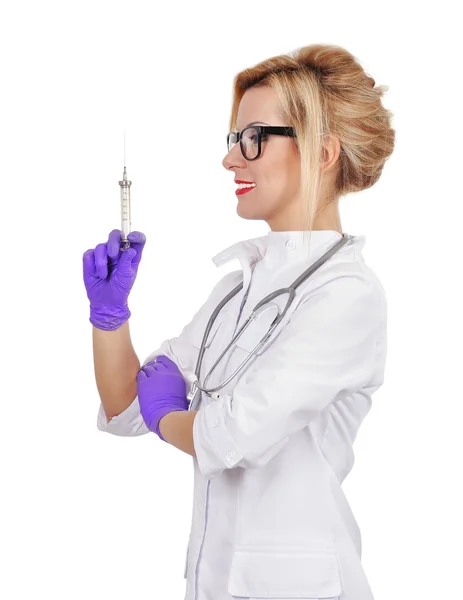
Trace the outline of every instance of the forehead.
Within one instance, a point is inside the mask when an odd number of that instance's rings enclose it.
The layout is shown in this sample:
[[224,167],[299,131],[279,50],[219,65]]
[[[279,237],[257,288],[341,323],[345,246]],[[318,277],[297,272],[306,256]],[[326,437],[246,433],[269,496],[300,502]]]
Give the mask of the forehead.
[[252,122],[265,123],[271,125],[285,125],[281,121],[278,115],[278,111],[280,107],[278,96],[275,90],[269,87],[255,87],[247,90],[242,98],[238,109],[236,125],[237,129],[241,130]]

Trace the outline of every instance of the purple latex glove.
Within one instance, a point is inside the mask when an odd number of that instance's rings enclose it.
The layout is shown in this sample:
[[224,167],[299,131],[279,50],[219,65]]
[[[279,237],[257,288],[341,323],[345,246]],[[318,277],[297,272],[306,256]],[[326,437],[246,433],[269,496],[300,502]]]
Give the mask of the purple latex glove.
[[149,430],[155,433],[164,441],[159,429],[159,423],[162,417],[171,412],[188,410],[189,402],[186,396],[186,383],[177,365],[166,356],[160,355],[142,367],[136,376],[140,411],[144,421]]
[[145,235],[140,232],[130,232],[127,237],[130,242],[130,248],[124,251],[121,250],[121,231],[116,229],[109,234],[108,242],[99,244],[93,249],[87,250],[83,256],[83,276],[88,298],[90,302],[90,321],[95,327],[105,330],[113,330],[118,328],[126,322],[131,315],[127,303],[129,294],[134,284],[146,239]]

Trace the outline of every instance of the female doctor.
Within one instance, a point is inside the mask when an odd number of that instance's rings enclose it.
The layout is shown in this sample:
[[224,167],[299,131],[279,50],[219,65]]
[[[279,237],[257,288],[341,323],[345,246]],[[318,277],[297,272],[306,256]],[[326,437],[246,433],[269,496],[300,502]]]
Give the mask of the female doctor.
[[[242,218],[265,220],[271,230],[264,236],[239,242],[212,258],[218,267],[237,257],[242,267],[224,276],[180,335],[167,340],[140,365],[130,339],[128,297],[136,277],[146,239],[140,231],[129,234],[131,249],[120,252],[120,230],[111,231],[108,240],[83,255],[84,280],[90,304],[96,381],[101,400],[97,427],[113,435],[136,436],[151,432],[193,457],[194,479],[193,513],[185,568],[186,600],[280,599],[373,600],[373,595],[361,563],[361,533],[340,485],[353,466],[353,441],[371,405],[372,394],[383,384],[386,354],[386,302],[384,289],[361,255],[366,237],[343,234],[338,207],[340,196],[373,186],[395,146],[390,112],[380,102],[384,91],[349,52],[337,46],[311,45],[288,55],[274,57],[236,75],[225,168],[234,174],[238,197],[237,212]],[[339,243],[338,249],[297,289],[285,313],[288,294],[278,295],[273,302],[284,316],[269,342],[260,348],[234,378],[225,383],[268,330],[275,317],[256,319],[211,372],[214,364],[258,303],[268,294],[291,285],[308,267]],[[215,393],[199,391],[192,411],[188,396],[196,373],[199,386]],[[211,327],[207,326],[216,308],[238,284],[242,284],[216,314]],[[199,373],[195,371],[200,353],[202,361]]]

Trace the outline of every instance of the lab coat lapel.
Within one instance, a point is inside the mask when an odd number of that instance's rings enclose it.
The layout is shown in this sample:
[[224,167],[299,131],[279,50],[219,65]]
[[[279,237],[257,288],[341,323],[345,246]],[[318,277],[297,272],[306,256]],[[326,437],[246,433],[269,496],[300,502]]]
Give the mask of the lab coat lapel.
[[253,269],[256,263],[261,260],[265,252],[266,244],[265,236],[261,236],[253,239],[241,241],[223,250],[214,256],[212,260],[218,268],[234,259],[239,259],[243,273],[243,288],[240,293],[241,299],[244,295],[249,285]]

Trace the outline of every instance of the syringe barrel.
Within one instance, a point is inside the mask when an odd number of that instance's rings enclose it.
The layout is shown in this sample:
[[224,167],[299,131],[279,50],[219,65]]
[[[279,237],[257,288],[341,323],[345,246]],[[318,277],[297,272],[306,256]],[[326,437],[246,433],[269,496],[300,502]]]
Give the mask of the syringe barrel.
[[119,181],[120,189],[121,220],[121,241],[127,241],[127,237],[131,230],[131,210],[130,191],[131,181],[127,180],[126,168],[124,166],[124,171],[123,180]]

